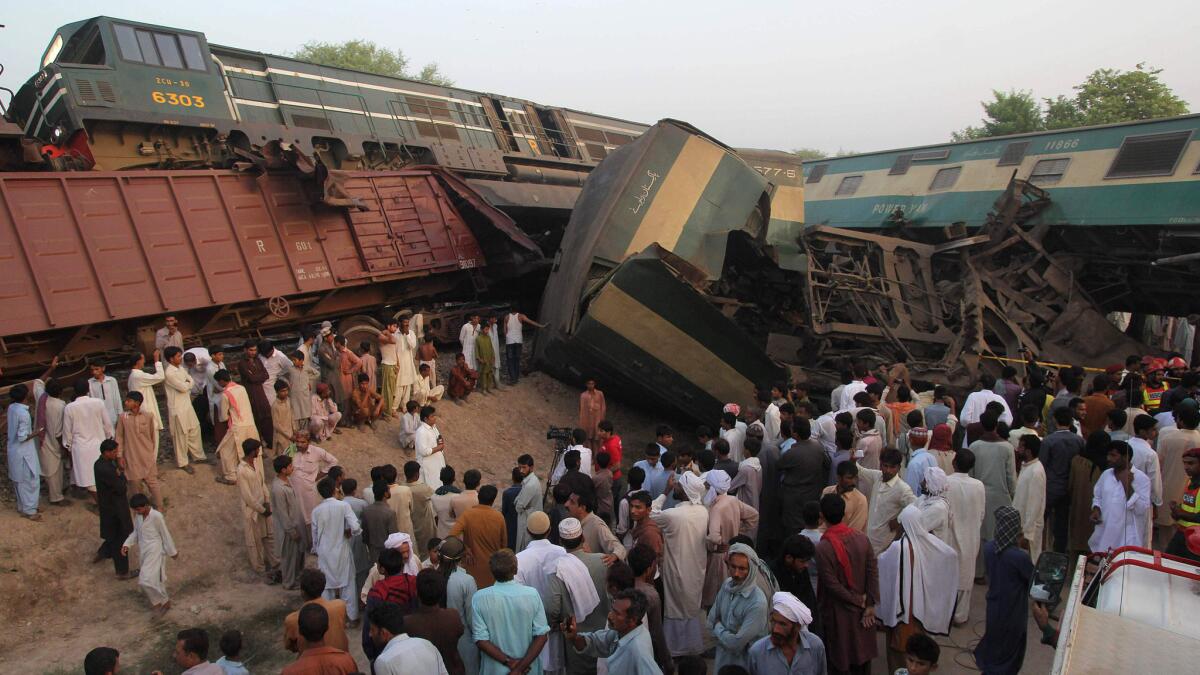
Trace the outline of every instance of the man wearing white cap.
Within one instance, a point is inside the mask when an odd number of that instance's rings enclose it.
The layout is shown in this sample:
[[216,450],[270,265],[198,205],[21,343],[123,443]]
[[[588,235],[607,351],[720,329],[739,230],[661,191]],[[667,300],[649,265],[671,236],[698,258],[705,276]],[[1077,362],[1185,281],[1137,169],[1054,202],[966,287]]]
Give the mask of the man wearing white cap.
[[[544,606],[548,608],[551,602],[550,579],[555,575],[559,560],[569,555],[563,547],[554,544],[547,539],[550,528],[550,520],[548,515],[541,511],[535,511],[528,517],[525,535],[528,542],[523,550],[516,554],[518,565],[515,580],[519,583],[537,590],[542,599]],[[551,632],[546,648],[542,652],[540,658],[544,672],[555,672],[564,667],[562,637],[560,632]],[[592,587],[588,579],[588,588]]]
[[678,476],[680,491],[678,506],[662,511],[667,493],[676,489],[675,475],[669,476],[665,494],[656,496],[652,506],[651,518],[659,527],[664,541],[661,568],[665,594],[664,605],[664,631],[673,657],[704,652],[702,629],[703,613],[701,609],[701,599],[707,555],[705,538],[708,530],[708,512],[702,502],[706,489],[704,480],[688,471]]
[[[550,600],[546,607],[547,622],[553,626],[571,625],[581,632],[602,631],[609,613],[607,589],[607,568],[603,554],[587,552],[584,547],[584,530],[577,518],[565,518],[559,525],[560,540],[566,554],[556,561],[553,575],[549,580]],[[564,652],[564,663],[566,675],[590,675],[596,673],[596,658],[567,648]]]
[[813,620],[811,610],[790,593],[778,592],[772,596],[769,624],[770,634],[752,645],[748,654],[748,669],[752,675],[781,675],[804,674],[823,675],[826,671],[825,649],[821,638],[806,630]]

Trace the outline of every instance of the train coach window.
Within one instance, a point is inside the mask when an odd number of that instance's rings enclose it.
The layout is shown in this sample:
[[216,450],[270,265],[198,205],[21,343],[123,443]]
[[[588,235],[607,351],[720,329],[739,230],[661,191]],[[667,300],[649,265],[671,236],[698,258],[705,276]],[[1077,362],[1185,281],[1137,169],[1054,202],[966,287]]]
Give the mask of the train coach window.
[[929,191],[947,190],[953,187],[957,180],[961,172],[962,166],[955,166],[941,169],[937,172],[929,188]]
[[113,24],[122,58],[135,62],[180,69],[185,68],[202,72],[207,70],[198,39],[192,36],[143,30],[120,24]]
[[1009,143],[1004,147],[1001,157],[997,162],[997,166],[1013,166],[1021,164],[1030,145],[1030,141],[1021,141]]
[[819,183],[828,170],[829,164],[821,164],[812,168],[806,180],[806,183],[811,184]]
[[1126,178],[1171,175],[1191,137],[1191,131],[1173,132],[1126,137],[1105,178]]
[[835,196],[849,196],[855,194],[863,179],[863,175],[853,175],[844,177],[835,192]]
[[1070,158],[1059,158],[1057,159],[1044,159],[1037,162],[1030,174],[1029,182],[1035,185],[1048,185],[1057,184],[1062,178],[1070,162]]

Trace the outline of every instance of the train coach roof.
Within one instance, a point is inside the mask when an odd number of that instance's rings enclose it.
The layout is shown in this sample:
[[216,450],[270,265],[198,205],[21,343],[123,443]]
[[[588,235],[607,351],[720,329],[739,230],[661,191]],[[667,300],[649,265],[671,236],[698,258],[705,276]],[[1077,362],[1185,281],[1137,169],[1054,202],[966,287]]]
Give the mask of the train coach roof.
[[1200,112],[1178,116],[1121,122],[1108,124],[1039,131],[982,138],[963,141],[930,144],[865,152],[842,156],[807,160],[802,163],[806,166],[850,160],[858,158],[888,155],[951,147],[964,147],[974,144],[991,143],[1072,133],[1161,123],[1178,122],[1188,120],[1200,120]]

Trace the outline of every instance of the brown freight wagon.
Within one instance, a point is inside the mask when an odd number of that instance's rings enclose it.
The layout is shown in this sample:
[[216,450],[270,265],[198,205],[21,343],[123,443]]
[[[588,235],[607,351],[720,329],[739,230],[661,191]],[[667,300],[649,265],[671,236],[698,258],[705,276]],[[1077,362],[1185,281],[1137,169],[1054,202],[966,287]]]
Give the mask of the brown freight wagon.
[[440,168],[422,167],[392,172],[336,172],[323,185],[300,173],[254,175],[229,171],[181,171],[0,174],[0,366],[7,375],[34,368],[58,354],[64,360],[145,344],[165,313],[175,313],[186,335],[204,338],[253,334],[297,324],[376,310],[386,304],[433,297],[469,282],[475,290],[493,280],[517,275],[542,258],[539,248],[503,213],[495,209],[458,178]]

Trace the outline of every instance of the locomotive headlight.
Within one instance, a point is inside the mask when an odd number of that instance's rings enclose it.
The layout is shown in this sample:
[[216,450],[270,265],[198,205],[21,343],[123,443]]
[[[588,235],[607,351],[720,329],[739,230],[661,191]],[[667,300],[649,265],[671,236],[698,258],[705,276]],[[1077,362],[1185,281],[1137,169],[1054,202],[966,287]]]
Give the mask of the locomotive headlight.
[[65,130],[60,124],[52,130],[51,135],[53,141],[57,143],[62,140],[65,135]]

